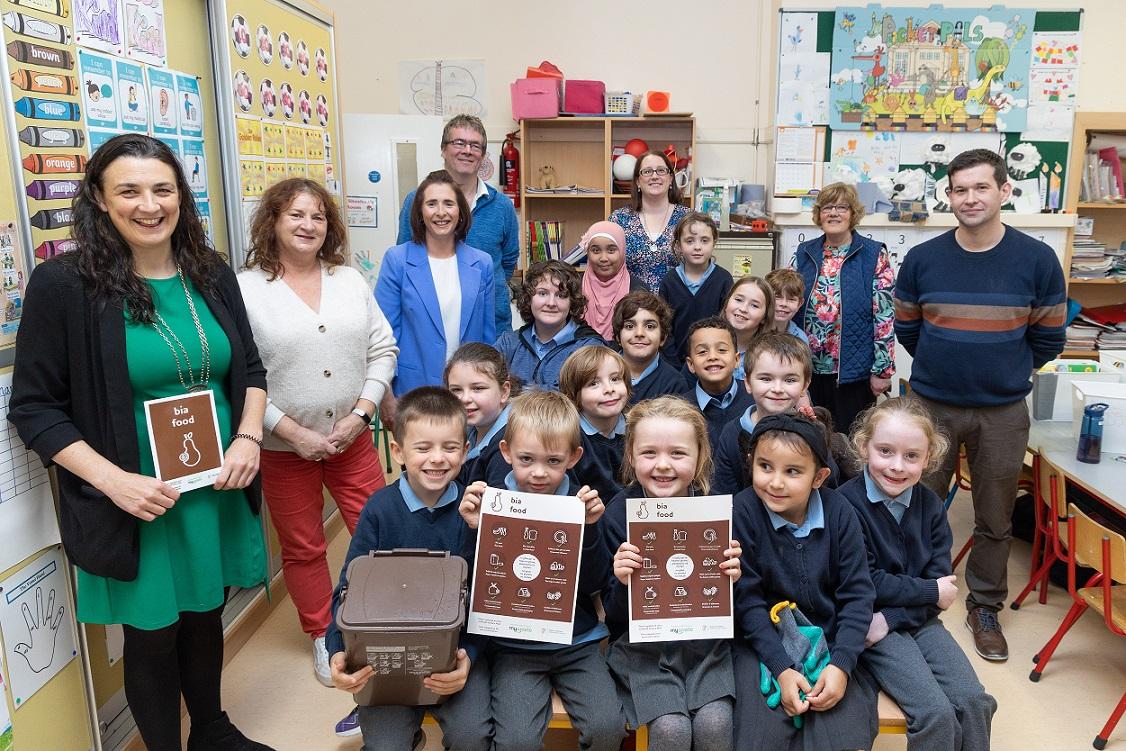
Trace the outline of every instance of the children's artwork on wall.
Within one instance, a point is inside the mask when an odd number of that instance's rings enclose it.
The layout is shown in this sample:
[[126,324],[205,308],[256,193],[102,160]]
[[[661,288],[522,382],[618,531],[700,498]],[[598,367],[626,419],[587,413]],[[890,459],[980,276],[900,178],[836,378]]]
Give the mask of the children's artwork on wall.
[[180,131],[181,135],[197,137],[202,135],[203,120],[202,115],[202,106],[198,79],[194,76],[182,73],[175,73],[176,87],[176,99]]
[[74,41],[81,46],[118,55],[123,53],[122,27],[119,0],[73,0],[74,24]]
[[866,129],[916,131],[1023,131],[1027,118],[1029,65],[1035,11],[1000,7],[989,9],[947,9],[933,5],[929,8],[838,8],[834,25],[830,123],[833,129],[852,130]]
[[818,16],[816,12],[786,12],[781,14],[780,40],[779,55],[784,58],[789,55],[815,52],[818,22]]
[[250,39],[250,33],[246,19],[241,15],[237,14],[232,17],[231,26],[231,38],[232,44],[236,52],[240,57],[245,58],[248,56],[251,44]]
[[164,66],[167,61],[167,50],[165,33],[163,0],[122,0],[124,9],[126,53],[128,57],[151,65]]
[[0,583],[0,631],[3,635],[4,655],[14,704],[17,711],[42,687],[77,656],[74,629],[74,619],[66,579],[68,569],[58,546],[19,569]]
[[91,127],[110,128],[118,128],[117,98],[114,88],[115,81],[113,60],[109,57],[79,49],[79,57],[81,72],[82,107],[85,113],[86,124]]
[[273,58],[273,40],[269,28],[264,25],[258,25],[256,33],[256,47],[259,58],[263,64],[269,65]]
[[1064,68],[1033,68],[1030,73],[1030,105],[1045,103],[1057,103],[1073,107],[1077,104],[1078,84],[1078,69]]
[[779,82],[776,124],[788,125],[827,124],[829,119],[829,87],[830,53],[800,52],[781,57],[779,67]]
[[831,133],[830,161],[825,178],[826,183],[841,181],[853,184],[860,182],[870,182],[882,175],[892,175],[899,170],[900,156],[899,134],[890,132],[871,132],[842,131]]
[[483,60],[416,60],[412,61],[400,61],[398,65],[398,78],[400,113],[407,114],[440,115],[444,120],[459,114],[475,115],[482,118],[487,116],[484,94],[486,90],[485,77],[485,64]]
[[142,66],[133,64],[120,59],[115,60],[116,87],[121,128],[127,131],[147,133],[149,128],[148,103],[144,81],[144,72]]
[[153,68],[147,68],[150,111],[153,136],[174,135],[178,132],[176,111],[174,107],[175,85],[174,75],[170,71]]
[[1071,142],[1074,119],[1074,108],[1062,104],[1052,103],[1039,103],[1028,106],[1029,126],[1021,131],[1021,136],[1024,140]]
[[1077,31],[1068,32],[1035,32],[1032,37],[1032,66],[1059,69],[1078,68],[1081,60],[1081,33]]

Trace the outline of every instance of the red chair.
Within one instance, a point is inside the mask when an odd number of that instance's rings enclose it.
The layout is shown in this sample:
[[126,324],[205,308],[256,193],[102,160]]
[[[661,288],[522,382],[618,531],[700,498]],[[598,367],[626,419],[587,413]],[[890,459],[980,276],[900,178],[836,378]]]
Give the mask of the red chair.
[[[1093,520],[1073,504],[1069,504],[1067,525],[1068,541],[1068,589],[1074,603],[1064,618],[1058,630],[1034,658],[1036,665],[1029,677],[1031,681],[1038,682],[1046,665],[1064,636],[1089,607],[1101,614],[1108,629],[1118,636],[1126,636],[1126,543],[1122,535]],[[1093,742],[1094,749],[1104,749],[1113,730],[1126,709],[1126,693],[1124,693],[1104,726]],[[1096,572],[1081,589],[1076,586],[1076,568],[1079,564],[1094,568]]]
[[1055,562],[1067,560],[1066,552],[1061,548],[1067,537],[1067,525],[1063,515],[1066,498],[1066,482],[1063,472],[1048,460],[1037,454],[1033,461],[1033,490],[1035,506],[1035,528],[1032,549],[1032,571],[1027,585],[1009,606],[1014,610],[1018,610],[1026,597],[1039,585],[1039,603],[1046,604],[1050,569]]

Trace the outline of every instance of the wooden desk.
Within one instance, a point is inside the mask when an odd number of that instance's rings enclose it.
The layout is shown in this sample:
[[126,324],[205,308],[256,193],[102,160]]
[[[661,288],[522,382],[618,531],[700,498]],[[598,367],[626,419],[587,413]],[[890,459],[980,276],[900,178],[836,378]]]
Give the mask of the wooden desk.
[[1076,459],[1077,442],[1074,436],[1072,423],[1063,421],[1041,421],[1033,420],[1030,429],[1028,443],[1029,451],[1041,454],[1064,472],[1066,479],[1081,487],[1126,518],[1126,463],[1115,460],[1115,454],[1103,452],[1100,464],[1085,464]]

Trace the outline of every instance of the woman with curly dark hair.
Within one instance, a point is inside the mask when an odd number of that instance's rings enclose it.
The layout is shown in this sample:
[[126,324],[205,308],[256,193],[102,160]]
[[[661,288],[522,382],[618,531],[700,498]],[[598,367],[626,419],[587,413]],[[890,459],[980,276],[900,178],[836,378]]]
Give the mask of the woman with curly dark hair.
[[497,340],[496,347],[504,356],[512,374],[528,384],[558,390],[559,372],[564,362],[573,351],[585,345],[605,345],[605,340],[584,321],[587,299],[582,290],[582,275],[573,267],[561,261],[539,261],[530,267],[521,281],[512,281],[513,298],[521,317],[526,322],[519,330],[506,332]]
[[368,427],[394,375],[397,351],[390,327],[360,273],[345,264],[346,230],[335,200],[321,184],[310,180],[292,177],[268,188],[251,222],[249,258],[238,279],[263,360],[269,372],[269,396],[265,410],[262,463],[263,493],[280,542],[284,576],[302,627],[313,641],[314,673],[323,685],[332,686],[324,635],[329,622],[332,591],[323,526],[324,486],[328,487],[351,533],[368,498],[385,484],[383,470]]
[[[495,296],[492,258],[485,252],[464,244],[472,219],[469,204],[450,174],[445,169],[429,173],[416,190],[410,213],[411,241],[388,249],[382,261],[374,297],[389,321],[400,350],[397,373],[393,385],[394,396],[399,396],[419,386],[442,384],[445,363],[461,344],[474,341],[492,344],[495,338]],[[393,421],[394,397],[388,397],[381,407],[381,419],[386,427]]]
[[[18,337],[9,418],[26,444],[48,464],[57,464],[62,541],[76,569],[78,620],[124,626],[125,693],[145,744],[150,751],[180,751],[180,695],[192,720],[187,749],[262,750],[267,747],[244,738],[221,709],[220,695],[223,641],[221,617],[227,586],[252,587],[266,580],[266,557],[259,516],[260,492],[254,480],[258,469],[266,380],[234,274],[207,242],[193,198],[177,159],[163,142],[131,133],[110,139],[91,158],[74,204],[76,251],[41,263],[30,275]],[[147,428],[146,401],[181,398],[209,393],[192,429],[201,436],[207,423],[217,427],[222,464],[213,483],[199,486],[157,479],[155,457],[165,457],[170,437],[178,447],[180,437]],[[204,454],[186,432],[180,462],[196,467]]]

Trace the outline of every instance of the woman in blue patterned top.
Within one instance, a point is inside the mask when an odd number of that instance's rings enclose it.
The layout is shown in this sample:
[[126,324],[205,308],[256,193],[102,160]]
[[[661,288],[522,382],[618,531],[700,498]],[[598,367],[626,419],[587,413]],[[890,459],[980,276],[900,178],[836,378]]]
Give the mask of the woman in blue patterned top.
[[674,180],[674,167],[670,159],[663,153],[648,150],[636,163],[631,188],[631,204],[613,211],[608,219],[622,226],[626,237],[626,263],[629,273],[641,280],[649,291],[656,293],[665,274],[680,262],[673,248],[673,230],[689,209],[680,204],[680,191]]

